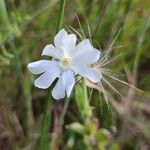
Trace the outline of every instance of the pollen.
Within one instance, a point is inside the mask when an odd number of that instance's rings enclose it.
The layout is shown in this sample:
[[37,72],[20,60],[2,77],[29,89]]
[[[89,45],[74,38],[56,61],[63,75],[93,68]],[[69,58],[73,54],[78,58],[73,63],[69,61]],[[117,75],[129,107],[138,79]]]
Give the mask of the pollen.
[[70,59],[69,58],[65,58],[59,61],[59,65],[64,69],[68,69],[70,66]]
[[67,65],[66,66],[70,64],[68,63],[70,63],[68,58],[64,58],[62,61],[63,65]]

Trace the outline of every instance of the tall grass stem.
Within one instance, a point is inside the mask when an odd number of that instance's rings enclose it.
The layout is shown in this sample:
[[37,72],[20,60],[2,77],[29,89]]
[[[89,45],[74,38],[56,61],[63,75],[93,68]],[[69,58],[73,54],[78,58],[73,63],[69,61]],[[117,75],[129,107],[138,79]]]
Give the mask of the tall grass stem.
[[63,21],[64,14],[66,2],[68,0],[61,0],[60,3],[59,11],[60,9],[58,16],[59,14],[58,19],[56,31],[56,33],[61,29]]
[[[51,88],[48,88],[47,93],[46,99],[45,100],[45,104],[43,116],[41,128],[40,146],[40,150],[45,149],[49,148],[48,147],[48,131],[50,127],[51,117],[52,110],[52,106],[50,101],[51,97],[50,94],[51,96],[50,92],[51,94]],[[63,20],[65,7],[66,1],[67,0],[61,0],[60,3],[60,7],[58,17],[58,22],[56,28],[56,33],[61,29]]]

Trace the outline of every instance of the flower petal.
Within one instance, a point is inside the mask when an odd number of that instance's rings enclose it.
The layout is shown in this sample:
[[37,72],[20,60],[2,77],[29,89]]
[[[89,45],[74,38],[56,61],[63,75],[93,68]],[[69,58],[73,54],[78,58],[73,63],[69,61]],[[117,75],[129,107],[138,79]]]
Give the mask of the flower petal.
[[53,73],[49,71],[50,72],[47,72],[43,73],[40,77],[36,79],[34,83],[35,87],[37,87],[43,89],[47,89],[59,75],[59,71],[57,72],[53,72]]
[[54,98],[54,99],[58,100],[64,98],[65,96],[65,85],[63,81],[63,73],[58,80],[55,86],[52,91],[52,95]]
[[73,71],[69,70],[65,71],[64,71],[57,82],[55,87],[54,88],[52,92],[52,96],[57,100],[61,99],[65,97],[65,95],[66,93],[68,98],[69,97],[73,88],[74,84],[75,84],[75,80]]
[[74,64],[83,65],[89,65],[95,63],[100,57],[100,51],[94,48],[93,48],[89,50],[86,51],[86,52],[79,54],[81,55],[75,55],[77,56],[73,57],[72,63]]
[[[40,74],[41,73],[43,73],[40,77],[35,80],[34,85],[39,88],[45,89],[49,87],[56,78],[59,77],[62,71],[60,67],[58,65],[57,61],[48,61],[48,65],[46,67],[45,63],[41,65],[39,62],[41,61],[36,62],[32,63],[34,64],[32,68],[33,69],[29,68],[33,71],[31,72],[38,73],[38,75],[40,70]],[[40,68],[41,69],[44,68],[45,66],[45,70],[41,70],[43,71],[41,72]],[[45,61],[47,62],[46,59]],[[38,70],[36,69],[40,69]],[[44,73],[42,72],[44,71]],[[38,72],[35,72],[36,71]]]
[[39,60],[41,61],[38,61],[28,64],[28,66],[27,66],[29,71],[34,74],[40,74],[52,68],[55,68],[57,65],[55,61],[43,60]]
[[65,84],[66,94],[67,92],[67,97],[69,97],[73,88],[74,84],[75,84],[75,80],[73,71],[67,70],[69,71],[64,71],[63,76],[63,80]]
[[59,52],[57,48],[56,48],[51,44],[47,45],[46,45],[43,50],[42,55],[51,56],[57,59],[60,59],[62,57],[60,52]]
[[62,40],[67,37],[68,33],[63,29],[57,33],[54,38],[54,43],[56,47],[56,48],[60,49],[60,48],[62,45]]
[[89,67],[85,66],[79,67],[81,66],[72,66],[72,70],[73,69],[75,73],[79,74],[84,77],[90,80],[91,82],[96,83],[101,79],[101,75],[100,75],[99,71]]
[[77,44],[75,48],[75,52],[74,57],[78,55],[81,55],[82,53],[86,53],[87,51],[92,49],[93,47],[90,42],[89,39],[86,39]]
[[61,48],[63,51],[64,57],[69,57],[73,54],[77,39],[76,35],[74,34],[70,34],[65,38],[63,38],[62,43],[62,47]]

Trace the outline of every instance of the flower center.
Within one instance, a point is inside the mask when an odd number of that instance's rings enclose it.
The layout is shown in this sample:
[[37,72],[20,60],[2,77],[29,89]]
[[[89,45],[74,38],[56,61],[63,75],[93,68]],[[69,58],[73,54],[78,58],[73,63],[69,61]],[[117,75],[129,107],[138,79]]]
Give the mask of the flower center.
[[59,64],[62,68],[67,69],[70,67],[70,59],[69,58],[65,58],[59,61]]

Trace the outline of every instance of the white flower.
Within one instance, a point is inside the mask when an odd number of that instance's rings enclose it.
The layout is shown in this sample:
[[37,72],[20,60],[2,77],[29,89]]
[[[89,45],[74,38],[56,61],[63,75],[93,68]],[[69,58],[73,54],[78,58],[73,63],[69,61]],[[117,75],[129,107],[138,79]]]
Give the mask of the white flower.
[[77,39],[75,34],[68,34],[63,28],[54,38],[54,40],[55,48],[52,44],[46,45],[41,55],[45,55],[50,56],[54,59],[50,60],[42,60],[31,63],[28,65],[28,69],[34,74],[41,74],[41,76],[35,80],[34,85],[39,88],[45,89],[49,87],[54,81],[57,78],[59,78],[53,90],[52,91],[52,96],[56,99],[60,99],[65,97],[65,95],[70,96],[72,89],[75,83],[75,75],[78,74],[86,78],[92,82],[97,83],[100,79],[100,75],[98,71],[90,67],[91,64],[96,63],[100,56],[100,51],[94,48],[93,47],[88,39],[86,39],[82,41],[78,44],[76,46],[76,43]]

